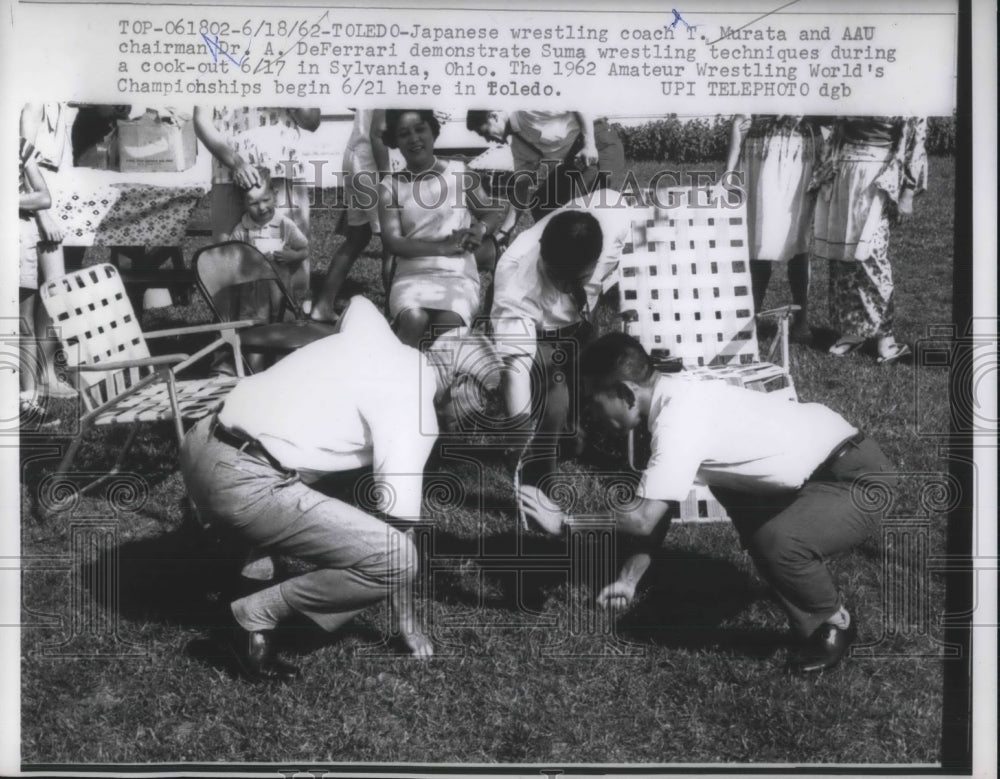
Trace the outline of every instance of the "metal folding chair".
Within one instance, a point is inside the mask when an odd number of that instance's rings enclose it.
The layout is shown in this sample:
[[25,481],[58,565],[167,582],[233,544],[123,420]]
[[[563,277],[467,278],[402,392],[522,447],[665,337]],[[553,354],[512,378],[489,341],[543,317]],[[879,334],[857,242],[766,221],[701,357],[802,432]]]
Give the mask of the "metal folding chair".
[[[750,273],[745,203],[734,206],[706,189],[666,188],[646,193],[633,224],[633,240],[623,254],[618,271],[620,306],[626,332],[636,337],[653,358],[665,367],[670,361],[683,368],[675,376],[680,380],[723,380],[755,390],[780,393],[792,401],[798,399],[789,370],[788,317],[797,307],[790,306],[758,314],[754,312]],[[681,508],[681,520],[725,519],[726,515],[705,487],[697,487]],[[761,317],[777,318],[779,328],[765,362],[760,359],[756,325]]]
[[[194,254],[193,263],[198,288],[216,319],[221,322],[245,320],[255,320],[255,325],[241,331],[241,345],[243,353],[279,358],[300,347],[334,332],[334,324],[304,321],[302,310],[293,298],[278,271],[267,257],[250,244],[238,241],[229,241],[201,248]],[[257,360],[251,367],[257,370],[263,367],[263,360]]]
[[[238,368],[241,364],[239,329],[253,323],[245,321],[167,329],[143,334],[117,269],[109,263],[85,268],[45,283],[40,289],[41,299],[56,328],[72,380],[83,400],[84,410],[78,424],[78,431],[59,465],[60,473],[67,474],[85,436],[94,426],[125,425],[132,427],[111,471],[79,489],[82,494],[117,474],[142,423],[172,421],[179,444],[184,434],[184,423],[196,421],[216,411],[243,372],[239,369],[237,377],[178,380],[177,374],[226,344],[232,349]],[[190,356],[183,354],[151,356],[146,340],[213,332],[219,337]]]

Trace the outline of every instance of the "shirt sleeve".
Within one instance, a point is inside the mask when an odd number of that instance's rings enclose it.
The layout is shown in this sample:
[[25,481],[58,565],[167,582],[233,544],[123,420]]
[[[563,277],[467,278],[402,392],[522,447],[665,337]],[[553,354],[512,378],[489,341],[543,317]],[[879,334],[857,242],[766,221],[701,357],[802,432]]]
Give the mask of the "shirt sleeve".
[[704,439],[705,427],[693,404],[683,403],[683,394],[679,396],[658,414],[652,430],[652,451],[650,459],[641,477],[638,495],[651,500],[683,501],[692,488],[704,458],[701,443]]
[[419,418],[420,414],[434,415],[433,404],[423,403],[415,393],[396,406],[392,413],[386,414],[384,409],[376,409],[370,424],[373,450],[372,459],[376,492],[375,498],[380,510],[397,519],[416,521],[421,519],[423,476],[426,462],[436,436],[436,418],[433,422],[434,430],[428,430],[426,421]]
[[524,270],[524,264],[532,258],[517,254],[521,240],[526,234],[522,234],[501,258],[496,267],[494,277],[494,298],[491,314],[495,342],[502,356],[525,356],[532,359],[537,349],[536,338],[536,317],[527,304],[527,296],[530,290],[526,289],[521,277]]
[[230,240],[239,241],[250,243],[249,233],[242,223],[241,219],[232,229],[229,234],[230,236]]
[[631,224],[634,213],[632,208],[620,208],[607,211],[614,214],[613,218],[602,220],[602,231],[604,235],[602,253],[595,268],[594,274],[584,288],[589,308],[592,312],[602,292],[604,279],[615,272],[619,264],[624,247],[631,237]]

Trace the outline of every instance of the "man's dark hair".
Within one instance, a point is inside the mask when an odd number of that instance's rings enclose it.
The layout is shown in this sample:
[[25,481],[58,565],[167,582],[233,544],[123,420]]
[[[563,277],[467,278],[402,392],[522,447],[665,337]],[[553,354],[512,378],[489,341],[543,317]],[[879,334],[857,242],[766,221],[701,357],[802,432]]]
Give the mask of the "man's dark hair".
[[467,129],[473,132],[478,133],[480,129],[489,119],[490,111],[482,110],[471,110],[467,112],[466,123]]
[[592,214],[578,210],[567,210],[555,214],[544,228],[540,241],[540,253],[547,272],[554,280],[576,280],[581,269],[595,266],[601,254],[603,246],[603,235],[600,224]]
[[383,143],[390,148],[397,148],[396,136],[401,119],[405,114],[414,113],[418,114],[421,120],[429,125],[435,140],[439,137],[441,128],[440,123],[432,110],[408,109],[388,109],[385,115],[386,127],[382,134]]
[[641,385],[647,383],[655,372],[654,363],[638,341],[633,337],[621,332],[607,333],[589,345],[584,351],[581,358],[581,373],[591,393],[606,390],[626,381]]

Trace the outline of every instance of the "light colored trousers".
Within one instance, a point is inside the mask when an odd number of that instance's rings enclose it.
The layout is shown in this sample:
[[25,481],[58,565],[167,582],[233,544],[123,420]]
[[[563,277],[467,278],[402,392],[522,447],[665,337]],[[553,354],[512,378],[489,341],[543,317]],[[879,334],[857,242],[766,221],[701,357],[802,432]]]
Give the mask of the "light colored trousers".
[[263,552],[292,556],[316,564],[318,569],[289,579],[276,585],[293,610],[310,618],[324,629],[332,632],[369,606],[385,599],[398,588],[411,586],[417,569],[416,549],[404,533],[351,505],[324,495],[303,483],[295,476],[213,437],[214,417],[202,420],[189,431],[182,444],[180,456],[181,469],[188,493],[204,524],[228,530]]

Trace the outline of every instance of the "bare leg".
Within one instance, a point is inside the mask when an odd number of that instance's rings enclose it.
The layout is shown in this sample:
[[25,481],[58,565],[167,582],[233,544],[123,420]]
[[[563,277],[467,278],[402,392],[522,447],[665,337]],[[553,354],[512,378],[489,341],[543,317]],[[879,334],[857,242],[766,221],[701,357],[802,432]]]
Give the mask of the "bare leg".
[[36,291],[22,289],[19,308],[20,324],[20,334],[21,364],[19,374],[19,388],[23,396],[27,393],[34,393],[37,389],[38,345],[33,328],[37,298]]
[[[39,353],[45,367],[46,387],[49,394],[56,397],[63,396],[75,396],[76,392],[65,383],[59,381],[55,369],[54,358],[59,346],[55,339],[46,337],[52,322],[40,300],[36,299],[34,323],[35,332],[38,342]],[[52,250],[39,250],[39,263],[42,281],[49,281],[66,273],[62,246],[60,245]]]
[[344,240],[332,258],[320,291],[313,302],[311,318],[321,320],[334,320],[337,316],[335,308],[335,301],[354,263],[368,244],[372,236],[371,227],[367,224],[355,226],[348,226]]
[[383,289],[387,298],[388,298],[390,291],[395,268],[395,258],[387,254],[383,249],[382,264],[382,279]]

